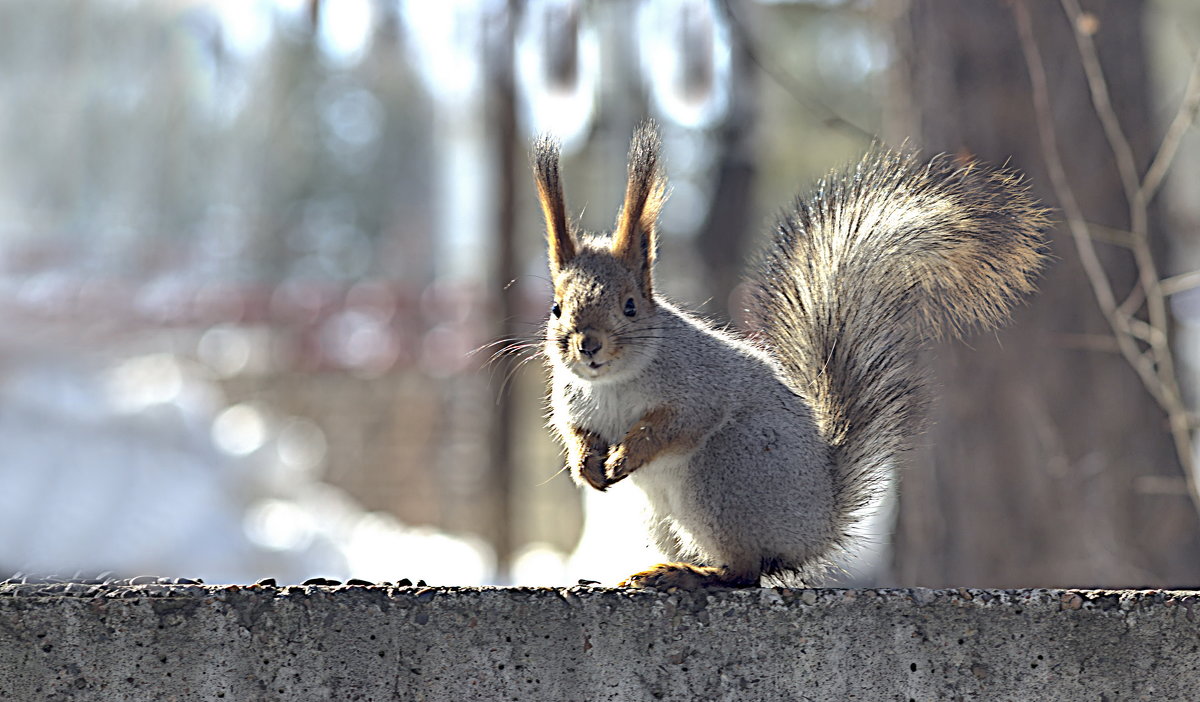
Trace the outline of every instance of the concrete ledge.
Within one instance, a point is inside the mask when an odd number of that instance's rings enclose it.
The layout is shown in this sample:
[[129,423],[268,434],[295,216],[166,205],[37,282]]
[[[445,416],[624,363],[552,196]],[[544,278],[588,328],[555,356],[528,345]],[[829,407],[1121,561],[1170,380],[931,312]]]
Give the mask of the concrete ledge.
[[0,699],[11,700],[496,700],[834,700],[1035,700],[1200,699],[1200,627],[1195,620],[1200,591],[819,590],[761,589],[704,594],[643,592],[592,588],[545,589],[400,588],[382,587],[95,586],[59,585],[0,585]]

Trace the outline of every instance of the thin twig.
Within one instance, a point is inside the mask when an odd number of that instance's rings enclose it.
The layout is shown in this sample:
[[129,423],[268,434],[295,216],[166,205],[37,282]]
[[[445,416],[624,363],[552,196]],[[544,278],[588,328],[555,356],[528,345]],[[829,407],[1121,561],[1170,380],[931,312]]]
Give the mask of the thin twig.
[[[1167,332],[1170,323],[1164,296],[1160,287],[1160,277],[1148,241],[1148,206],[1143,185],[1138,176],[1132,145],[1123,131],[1108,94],[1107,84],[1094,42],[1090,33],[1083,30],[1083,12],[1077,0],[1061,0],[1061,4],[1071,24],[1095,111],[1100,120],[1114,156],[1128,203],[1130,222],[1135,244],[1133,250],[1139,280],[1144,290],[1149,323],[1163,332],[1153,342],[1158,377],[1168,413],[1172,415],[1185,411],[1174,367],[1174,361]],[[1186,459],[1181,458],[1190,471],[1192,462],[1190,452]]]
[[1169,296],[1190,290],[1200,286],[1200,271],[1192,271],[1163,279],[1159,285],[1164,295]]
[[[1132,251],[1138,246],[1138,241],[1132,232],[1125,229],[1116,228],[1090,221],[1086,223],[1089,235],[1094,241],[1119,246]],[[1146,301],[1143,286],[1138,282],[1131,289],[1127,296],[1117,307],[1117,312],[1119,316],[1128,320],[1132,318]],[[1164,291],[1164,295],[1171,294]]]
[[1139,282],[1133,286],[1126,298],[1118,308],[1118,313],[1127,319],[1132,318],[1141,307],[1145,301],[1145,295],[1142,287]]
[[835,127],[869,141],[874,141],[879,137],[845,117],[820,100],[811,96],[797,79],[776,63],[765,60],[759,49],[759,42],[752,36],[749,28],[734,11],[730,0],[721,0],[718,4],[722,9],[732,34],[745,53],[747,58],[800,105],[821,119],[824,124]]
[[1134,245],[1133,234],[1126,229],[1118,228],[1090,221],[1086,223],[1089,232],[1089,236],[1096,241],[1122,247],[1128,249],[1132,249]]
[[1131,231],[1136,235],[1144,236],[1146,232],[1145,224],[1138,215],[1144,213],[1144,206],[1140,199],[1141,185],[1131,144],[1126,137],[1111,102],[1106,82],[1091,33],[1083,30],[1082,23],[1084,14],[1077,0],[1061,0],[1061,4],[1071,24],[1093,105],[1114,156],[1122,184],[1131,209]]
[[1169,320],[1165,298],[1160,285],[1160,276],[1149,244],[1148,205],[1144,183],[1138,178],[1132,146],[1125,134],[1109,98],[1106,81],[1091,34],[1082,30],[1083,13],[1077,0],[1060,0],[1071,23],[1095,110],[1103,126],[1120,173],[1129,206],[1131,230],[1134,235],[1133,251],[1140,283],[1144,290],[1149,323],[1157,332],[1149,341],[1152,347],[1159,392],[1172,427],[1172,434],[1179,459],[1193,488],[1196,509],[1200,510],[1200,486],[1196,480],[1190,429],[1184,419],[1187,413],[1178,382],[1169,335]]
[[1164,335],[1162,331],[1154,327],[1143,320],[1130,317],[1127,322],[1127,330],[1130,335],[1155,347],[1161,344],[1164,340]]
[[[1184,410],[1166,330],[1169,324],[1165,300],[1159,285],[1160,278],[1148,242],[1148,208],[1144,190],[1138,174],[1132,146],[1125,134],[1111,102],[1105,77],[1091,33],[1083,29],[1084,14],[1077,0],[1061,0],[1061,4],[1071,24],[1095,111],[1101,123],[1115,160],[1128,204],[1131,231],[1134,236],[1133,251],[1139,279],[1146,298],[1146,306],[1150,324],[1164,332],[1153,343],[1155,348],[1156,374],[1168,413],[1173,414]],[[1190,454],[1184,465],[1191,467]]]
[[[1171,279],[1161,280],[1149,242],[1149,202],[1173,160],[1183,134],[1194,120],[1200,94],[1200,60],[1193,69],[1183,103],[1144,180],[1139,178],[1132,145],[1124,133],[1109,96],[1106,79],[1083,12],[1077,0],[1059,0],[1072,27],[1093,104],[1116,164],[1129,209],[1131,248],[1138,273],[1138,284],[1121,306],[1116,306],[1110,279],[1096,255],[1094,243],[1087,233],[1087,224],[1066,175],[1055,134],[1044,67],[1025,0],[1012,4],[1030,77],[1040,139],[1051,179],[1098,303],[1110,325],[1121,352],[1153,398],[1166,413],[1174,445],[1194,507],[1200,512],[1200,486],[1193,457],[1192,418],[1183,403],[1170,342],[1170,325],[1166,306],[1167,281],[1177,286],[1191,281]],[[1133,316],[1144,300],[1148,322]],[[1139,352],[1135,337],[1149,346]]]
[[1194,123],[1200,108],[1200,53],[1196,54],[1181,104],[1165,135],[1156,155],[1144,178],[1141,187],[1144,201],[1148,203],[1152,200],[1174,160],[1184,136]]
[[1137,371],[1145,387],[1157,400],[1156,379],[1151,369],[1149,373],[1140,359],[1140,352],[1128,334],[1125,318],[1118,313],[1116,300],[1107,274],[1097,254],[1081,209],[1065,172],[1054,128],[1044,65],[1032,29],[1032,23],[1024,0],[1019,0],[1012,5],[1017,23],[1021,44],[1031,81],[1038,133],[1051,182],[1059,201],[1083,267],[1101,311],[1109,323],[1121,352],[1130,366]]

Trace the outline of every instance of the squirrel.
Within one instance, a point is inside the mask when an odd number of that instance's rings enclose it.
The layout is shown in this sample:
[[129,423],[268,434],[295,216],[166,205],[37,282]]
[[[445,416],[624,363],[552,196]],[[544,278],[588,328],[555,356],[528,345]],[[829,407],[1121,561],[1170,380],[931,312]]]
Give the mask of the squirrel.
[[602,491],[627,477],[648,496],[652,538],[671,561],[632,575],[620,585],[655,589],[756,586],[765,578],[805,582],[828,570],[836,555],[853,547],[853,527],[876,501],[895,460],[921,428],[926,381],[915,360],[928,339],[1002,324],[1014,303],[1031,292],[1046,258],[1047,212],[1032,198],[1022,177],[1010,170],[958,163],[943,155],[925,163],[912,153],[875,146],[854,167],[818,182],[814,195],[783,214],[749,277],[752,337],[717,327],[669,302],[656,290],[654,276],[658,216],[668,195],[656,125],[647,121],[632,136],[624,200],[611,235],[580,232],[569,219],[559,172],[560,146],[551,136],[538,137],[531,153],[534,178],[545,223],[554,296],[547,322],[544,351],[550,371],[550,425],[565,446],[568,468],[576,483]]

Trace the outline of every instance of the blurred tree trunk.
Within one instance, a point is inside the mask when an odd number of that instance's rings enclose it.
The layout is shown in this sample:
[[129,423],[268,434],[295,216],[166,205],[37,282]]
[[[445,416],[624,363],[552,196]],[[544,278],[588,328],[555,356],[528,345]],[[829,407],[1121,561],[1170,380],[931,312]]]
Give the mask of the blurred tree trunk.
[[[518,172],[516,108],[513,66],[514,30],[519,6],[515,0],[508,0],[508,20],[503,30],[495,33],[488,47],[488,108],[490,136],[494,149],[492,182],[495,189],[494,252],[489,284],[492,290],[499,291],[493,316],[497,323],[492,338],[509,339],[520,338],[522,331],[517,322],[517,295],[506,293],[510,283],[518,277],[516,254],[516,200],[515,185]],[[517,360],[509,354],[502,354],[496,360],[493,374],[501,380],[495,385],[495,407],[491,415],[491,432],[486,494],[490,503],[485,508],[486,535],[496,555],[495,580],[506,583],[510,577],[514,548],[515,516],[513,510],[513,496],[516,477],[515,434],[517,413],[515,393],[505,389],[506,382],[515,370]]]
[[[902,476],[895,553],[896,578],[903,584],[938,586],[1193,586],[1200,577],[1200,524],[1186,495],[1138,492],[1139,477],[1181,475],[1164,417],[1123,359],[1103,342],[1110,335],[1065,228],[1052,233],[1055,259],[1030,307],[1018,310],[1013,327],[963,343],[942,344],[931,359],[938,387],[931,428]],[[1036,195],[1055,206],[1039,142],[1030,85],[1010,3],[950,0],[914,0],[896,24],[901,58],[893,84],[903,131],[928,151],[973,154],[993,163],[1007,162],[1029,175]],[[1089,221],[1127,230],[1128,210],[1109,147],[1092,106],[1070,26],[1059,3],[1034,0],[1027,4],[1046,67],[1055,121],[1069,176]],[[1083,3],[1098,21],[1096,40],[1116,110],[1144,171],[1157,137],[1151,116],[1142,1],[1093,1]],[[1130,290],[1136,275],[1132,258],[1125,249],[1098,243],[1120,299]]]
[[[751,58],[745,43],[736,40],[732,47],[729,115],[718,131],[715,186],[711,197],[709,212],[697,235],[697,248],[704,268],[703,279],[707,281],[712,300],[710,311],[722,320],[738,319],[739,315],[734,306],[740,302],[730,298],[740,279],[746,257],[755,175],[754,141],[758,114],[758,71]],[[726,0],[724,22],[745,21],[753,8],[738,0]],[[737,19],[731,16],[736,11]]]

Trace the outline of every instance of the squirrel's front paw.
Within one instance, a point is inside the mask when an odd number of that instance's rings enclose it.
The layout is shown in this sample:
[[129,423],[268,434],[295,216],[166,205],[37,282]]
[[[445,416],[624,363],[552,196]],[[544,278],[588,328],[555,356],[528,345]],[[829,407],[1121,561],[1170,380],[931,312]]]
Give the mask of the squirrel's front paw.
[[606,474],[605,457],[601,454],[592,452],[582,457],[578,470],[579,476],[590,486],[600,491],[604,491],[611,483],[607,478]]
[[607,481],[609,485],[616,483],[628,476],[636,468],[629,459],[627,448],[623,445],[612,446],[604,465],[604,470]]

